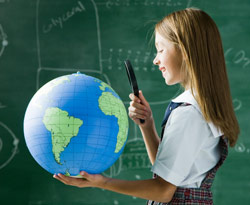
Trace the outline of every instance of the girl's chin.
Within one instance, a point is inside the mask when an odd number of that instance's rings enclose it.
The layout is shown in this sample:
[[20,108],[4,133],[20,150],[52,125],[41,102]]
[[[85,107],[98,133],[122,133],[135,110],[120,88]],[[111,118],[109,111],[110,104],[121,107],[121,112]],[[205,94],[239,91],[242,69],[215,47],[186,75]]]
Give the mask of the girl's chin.
[[170,81],[167,79],[165,79],[165,83],[168,85],[172,85]]
[[166,74],[165,72],[163,75],[164,80],[165,78],[165,82],[167,85],[171,85],[171,78],[170,80]]
[[171,86],[173,84],[166,82],[167,85]]
[[168,85],[174,85],[178,83],[179,82],[171,81],[171,79],[166,79],[165,77],[165,83]]

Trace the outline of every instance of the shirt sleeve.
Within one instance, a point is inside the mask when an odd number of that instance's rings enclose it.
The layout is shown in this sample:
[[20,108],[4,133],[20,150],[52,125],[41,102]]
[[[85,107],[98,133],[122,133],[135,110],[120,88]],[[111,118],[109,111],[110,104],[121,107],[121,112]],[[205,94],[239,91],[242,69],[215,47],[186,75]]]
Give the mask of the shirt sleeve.
[[189,106],[181,106],[177,108],[172,112],[166,125],[163,139],[159,146],[155,162],[152,168],[153,172],[165,180],[177,186],[181,184],[189,174],[190,170],[206,139],[206,138],[202,136],[202,133],[208,129],[209,129],[207,124],[201,113],[197,110],[191,105]]

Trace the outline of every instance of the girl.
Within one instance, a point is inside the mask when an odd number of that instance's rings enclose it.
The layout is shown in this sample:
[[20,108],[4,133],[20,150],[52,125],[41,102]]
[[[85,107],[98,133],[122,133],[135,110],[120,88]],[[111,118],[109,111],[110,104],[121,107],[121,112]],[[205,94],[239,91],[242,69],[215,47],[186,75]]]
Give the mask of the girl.
[[[166,112],[162,125],[162,134],[160,139],[157,134],[152,113],[149,105],[140,90],[139,98],[130,93],[131,102],[129,109],[129,116],[139,126],[143,136],[149,158],[153,166],[154,178],[146,180],[128,181],[108,178],[101,175],[91,175],[83,171],[79,173],[87,180],[72,178],[59,174],[53,176],[65,184],[81,187],[97,187],[150,200],[147,204],[212,204],[211,185],[216,172],[227,156],[227,143],[234,147],[238,137],[239,128],[233,108],[220,34],[214,21],[203,11],[197,9],[189,8],[169,14],[155,26],[155,43],[157,54],[153,63],[158,66],[167,85],[181,84],[185,91],[171,102]],[[145,123],[141,124],[139,119],[144,119]]]

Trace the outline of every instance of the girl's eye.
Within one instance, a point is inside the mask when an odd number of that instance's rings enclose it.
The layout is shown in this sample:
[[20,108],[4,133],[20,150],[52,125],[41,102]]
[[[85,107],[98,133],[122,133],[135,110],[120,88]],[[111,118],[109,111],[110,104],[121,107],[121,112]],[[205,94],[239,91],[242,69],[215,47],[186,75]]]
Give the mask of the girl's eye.
[[158,53],[162,53],[163,52],[163,48],[162,50],[159,50]]

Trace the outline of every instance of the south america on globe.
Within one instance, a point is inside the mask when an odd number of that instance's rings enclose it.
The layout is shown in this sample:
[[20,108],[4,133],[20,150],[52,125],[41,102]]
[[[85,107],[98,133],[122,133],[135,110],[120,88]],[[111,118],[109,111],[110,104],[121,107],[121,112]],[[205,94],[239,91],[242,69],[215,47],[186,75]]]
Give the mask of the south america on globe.
[[41,167],[53,174],[58,173],[62,173],[69,176],[79,176],[79,171],[85,171],[91,174],[102,173],[114,164],[121,154],[127,141],[128,131],[128,119],[126,110],[122,101],[116,92],[107,84],[96,78],[78,72],[74,74],[62,76],[55,79],[47,83],[37,91],[31,100],[26,110],[24,120],[24,133],[26,144],[31,154]]

